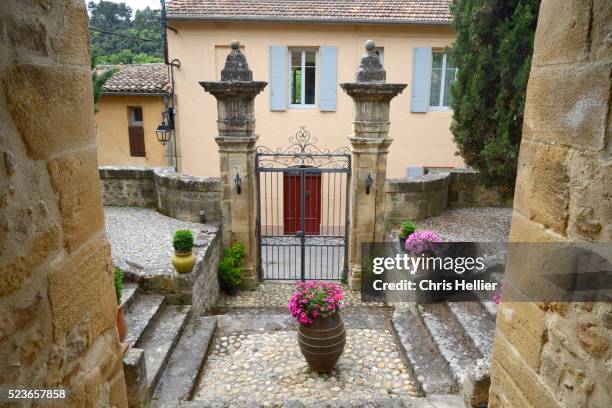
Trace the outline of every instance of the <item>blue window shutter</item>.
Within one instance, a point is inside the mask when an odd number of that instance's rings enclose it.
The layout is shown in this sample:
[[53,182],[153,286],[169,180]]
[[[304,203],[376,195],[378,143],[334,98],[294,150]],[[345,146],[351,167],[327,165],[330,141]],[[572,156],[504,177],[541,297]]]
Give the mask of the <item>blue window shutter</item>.
[[414,48],[413,62],[412,93],[411,112],[428,112],[431,82],[432,58],[432,48],[428,47],[421,48]]
[[270,64],[269,68],[270,76],[269,82],[270,96],[270,109],[273,111],[285,111],[287,107],[286,96],[287,98],[287,81],[286,76],[288,68],[286,62],[287,48],[284,46],[270,46]]
[[320,46],[320,60],[319,105],[321,111],[336,111],[337,86],[337,77],[338,49],[334,46]]

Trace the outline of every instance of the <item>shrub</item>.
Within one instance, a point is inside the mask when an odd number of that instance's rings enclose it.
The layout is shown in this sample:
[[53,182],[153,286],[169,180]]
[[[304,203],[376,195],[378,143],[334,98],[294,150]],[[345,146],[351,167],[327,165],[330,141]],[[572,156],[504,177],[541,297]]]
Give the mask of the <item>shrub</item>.
[[194,242],[193,234],[191,230],[177,230],[174,235],[172,243],[175,250],[181,252],[186,252],[191,250],[193,246]]
[[114,281],[114,285],[116,294],[117,304],[120,305],[121,303],[121,298],[123,286],[123,272],[120,268],[114,267],[113,266]]
[[245,247],[241,242],[237,242],[230,247],[224,249],[223,256],[218,265],[218,274],[221,284],[226,287],[235,287],[241,285],[243,278],[243,261],[245,253]]
[[307,282],[301,282],[296,285],[296,290],[292,296],[288,304],[288,308],[292,316],[301,324],[312,324],[317,317],[328,317],[340,310],[342,306],[343,294],[339,284],[326,282],[309,281]]
[[526,90],[530,70],[534,36],[540,4],[540,0],[457,0],[452,3],[453,27],[458,34],[449,55],[458,69],[457,80],[452,89],[453,120],[451,130],[461,155],[469,166],[479,170],[482,180],[488,186],[498,186],[501,193],[510,193],[514,187],[516,175],[519,146],[521,139]]
[[400,226],[399,237],[401,238],[405,238],[409,236],[416,231],[416,227],[415,223],[409,220],[405,220],[407,221],[401,223]]

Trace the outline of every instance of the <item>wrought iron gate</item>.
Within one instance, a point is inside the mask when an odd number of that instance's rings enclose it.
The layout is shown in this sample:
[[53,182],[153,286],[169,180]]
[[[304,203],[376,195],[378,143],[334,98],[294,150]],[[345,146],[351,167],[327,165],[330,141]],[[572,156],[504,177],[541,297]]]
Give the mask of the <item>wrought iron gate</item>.
[[351,157],[349,148],[342,148],[332,151],[316,147],[317,140],[304,127],[300,127],[295,136],[289,138],[290,145],[284,149],[274,150],[259,146],[256,151],[256,167],[258,192],[257,215],[257,232],[259,256],[259,271],[261,279],[292,280],[340,280],[346,278],[348,262],[347,251],[349,220],[349,186],[351,167]]

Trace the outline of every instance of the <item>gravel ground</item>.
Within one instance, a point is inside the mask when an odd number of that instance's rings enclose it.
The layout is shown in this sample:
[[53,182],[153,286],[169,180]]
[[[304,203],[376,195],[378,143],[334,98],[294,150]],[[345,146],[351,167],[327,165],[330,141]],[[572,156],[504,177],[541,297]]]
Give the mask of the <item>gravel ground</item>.
[[416,392],[410,374],[404,363],[393,335],[389,330],[347,329],[346,347],[335,370],[328,374],[321,374],[311,371],[300,352],[295,331],[283,331],[256,333],[238,333],[217,338],[208,358],[194,400],[222,400],[227,403],[234,403],[251,399],[270,404],[281,403],[291,398],[306,402],[325,401],[339,399],[350,400],[392,396],[415,396]]
[[[450,209],[441,215],[416,222],[417,228],[436,231],[444,241],[459,242],[507,242],[509,234],[512,212],[512,208],[501,208],[485,207],[483,208],[474,208]],[[393,231],[389,233],[392,237],[391,240],[397,239],[397,231]]]
[[104,207],[106,229],[112,248],[112,257],[115,264],[127,263],[131,265],[143,268],[162,267],[170,265],[173,252],[171,240],[174,232],[179,229],[191,229],[196,237],[201,236],[200,232],[208,232],[211,227],[201,224],[181,221],[163,215],[154,210],[141,208],[127,207]]

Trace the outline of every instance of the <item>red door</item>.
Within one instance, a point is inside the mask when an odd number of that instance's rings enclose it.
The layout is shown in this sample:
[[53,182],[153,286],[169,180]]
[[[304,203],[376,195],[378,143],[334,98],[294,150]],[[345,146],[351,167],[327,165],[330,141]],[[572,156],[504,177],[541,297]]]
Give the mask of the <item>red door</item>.
[[304,173],[283,173],[284,200],[283,204],[284,210],[284,235],[293,235],[301,230],[301,218],[302,202],[301,179],[302,174],[305,176],[305,189],[304,196],[305,212],[304,223],[306,235],[320,235],[321,211],[321,173],[315,173],[304,172]]

